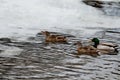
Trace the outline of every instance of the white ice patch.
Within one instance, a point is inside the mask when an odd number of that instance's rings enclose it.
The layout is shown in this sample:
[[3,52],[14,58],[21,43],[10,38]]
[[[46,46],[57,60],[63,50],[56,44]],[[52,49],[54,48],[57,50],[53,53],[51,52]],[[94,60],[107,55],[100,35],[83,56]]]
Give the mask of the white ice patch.
[[8,46],[0,45],[0,50],[2,50],[2,52],[0,54],[1,57],[11,57],[17,55],[19,55],[21,53],[22,49],[16,47]]
[[[42,30],[46,29],[48,30],[56,28],[54,27],[61,28],[65,28],[75,30],[77,29],[80,30],[85,27],[95,27],[114,28],[119,28],[120,22],[120,18],[116,17],[111,17],[103,15],[103,13],[95,8],[92,7],[85,4],[80,0],[1,0],[0,3],[0,37],[8,37],[20,39],[22,38],[23,40],[27,38],[25,37],[33,36],[38,32],[39,32]],[[90,32],[92,32],[91,30]],[[87,32],[86,34],[88,34]]]

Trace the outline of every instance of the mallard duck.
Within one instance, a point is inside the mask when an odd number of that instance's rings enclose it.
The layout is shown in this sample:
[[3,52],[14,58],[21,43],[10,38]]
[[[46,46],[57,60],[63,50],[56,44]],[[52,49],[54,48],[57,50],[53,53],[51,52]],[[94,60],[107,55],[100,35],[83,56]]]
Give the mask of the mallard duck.
[[50,42],[54,43],[58,42],[62,43],[63,42],[67,42],[67,38],[65,36],[57,35],[50,34],[50,32],[46,31],[42,31],[41,33],[46,36],[45,41],[46,42]]
[[93,45],[94,48],[98,49],[99,52],[105,54],[111,54],[118,53],[117,46],[118,48],[118,45],[111,43],[100,43],[100,40],[98,38],[95,38],[91,39],[91,42],[95,43]]
[[99,54],[97,50],[97,49],[92,46],[83,46],[81,42],[78,42],[74,44],[77,45],[78,45],[77,51],[78,53],[76,54],[81,55],[85,55],[98,56]]

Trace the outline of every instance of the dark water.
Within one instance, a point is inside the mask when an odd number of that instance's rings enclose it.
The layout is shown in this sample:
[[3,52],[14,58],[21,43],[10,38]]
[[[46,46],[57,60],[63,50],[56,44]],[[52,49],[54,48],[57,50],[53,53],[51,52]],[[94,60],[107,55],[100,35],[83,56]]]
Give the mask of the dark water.
[[[22,49],[22,51],[19,55],[13,56],[1,56],[0,59],[0,80],[120,80],[120,54],[114,55],[101,55],[97,57],[94,57],[86,55],[82,55],[80,56],[74,55],[76,52],[76,46],[72,44],[77,41],[82,40],[79,38],[84,38],[84,36],[80,37],[72,36],[68,34],[62,34],[68,36],[68,38],[69,44],[46,44],[43,42],[44,38],[42,35],[38,34],[37,36],[29,38],[29,42],[19,42],[5,43],[1,43],[1,46],[16,47]],[[106,41],[116,43],[120,46],[120,29],[102,29],[102,31],[98,31],[93,35],[99,37],[100,37],[102,41]],[[13,49],[13,51],[15,50],[13,47],[11,50]],[[2,52],[0,53],[1,55],[2,53]],[[61,34],[63,33],[58,33]]]
[[110,2],[107,4],[105,4],[103,10],[105,14],[111,16],[115,16],[120,17],[120,2]]

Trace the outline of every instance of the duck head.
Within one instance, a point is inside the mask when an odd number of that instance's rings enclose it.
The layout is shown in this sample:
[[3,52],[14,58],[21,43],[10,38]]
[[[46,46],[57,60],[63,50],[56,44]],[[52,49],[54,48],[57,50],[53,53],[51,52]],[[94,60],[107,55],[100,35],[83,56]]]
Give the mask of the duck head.
[[94,38],[90,40],[94,43],[93,45],[96,49],[98,45],[99,45],[100,41],[98,38]]
[[81,46],[82,46],[82,45],[81,41],[78,41],[74,43],[74,45]]
[[50,32],[46,31],[41,31],[42,34],[48,36],[50,36]]

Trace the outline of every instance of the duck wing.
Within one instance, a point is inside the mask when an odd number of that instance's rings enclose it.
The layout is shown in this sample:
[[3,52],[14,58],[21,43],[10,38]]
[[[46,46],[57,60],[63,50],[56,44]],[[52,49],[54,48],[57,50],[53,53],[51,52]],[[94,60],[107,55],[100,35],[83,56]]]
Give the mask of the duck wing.
[[118,45],[111,43],[103,43],[99,44],[102,45],[112,47],[118,47]]
[[99,50],[112,51],[116,50],[114,49],[116,48],[104,45],[98,45],[97,48]]

